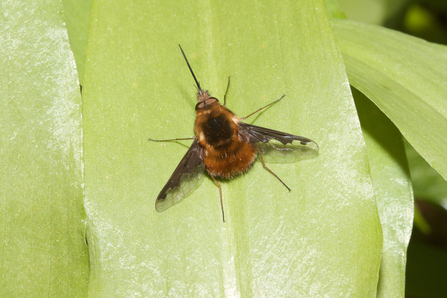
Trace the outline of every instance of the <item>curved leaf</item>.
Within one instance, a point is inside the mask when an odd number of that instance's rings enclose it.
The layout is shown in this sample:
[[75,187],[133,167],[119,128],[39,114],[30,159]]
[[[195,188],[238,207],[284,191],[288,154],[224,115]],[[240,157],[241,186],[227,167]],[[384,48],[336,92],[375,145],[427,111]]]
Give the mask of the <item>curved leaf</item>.
[[367,148],[371,171],[372,180],[383,232],[383,244],[379,280],[377,297],[405,297],[405,274],[407,250],[412,230],[414,206],[411,182],[402,136],[395,126],[376,106],[357,90],[353,89],[353,93],[361,122]]
[[0,190],[0,249],[1,253],[0,272],[0,289],[2,297],[81,297],[86,295],[89,272],[87,248],[85,241],[85,213],[83,207],[81,100],[74,60],[68,44],[67,32],[63,22],[61,6],[57,1],[11,1],[2,3],[1,37],[1,75],[0,145]]
[[[89,219],[92,274],[89,293],[94,297],[125,296],[315,296],[324,295],[365,297],[375,295],[379,267],[382,235],[371,183],[365,146],[340,55],[335,46],[329,21],[323,3],[301,3],[299,7],[293,2],[215,2],[201,1],[189,3],[151,2],[114,3],[96,0],[93,7],[84,85],[86,207]],[[251,120],[254,124],[311,138],[320,145],[320,156],[293,164],[272,165],[271,169],[293,189],[290,194],[258,161],[247,174],[222,183],[227,222],[222,224],[218,190],[209,178],[202,179],[202,184],[183,202],[159,214],[153,208],[154,200],[190,144],[148,143],[147,138],[191,137],[194,120],[195,91],[192,78],[177,47],[180,42],[202,86],[208,88],[215,97],[223,98],[228,75],[233,76],[226,105],[242,117],[287,93],[287,98]]]
[[427,161],[436,170],[446,179],[447,171],[447,138],[445,133],[447,129],[447,103],[446,99],[447,88],[447,47],[434,44],[400,33],[387,29],[345,20],[339,20],[333,19],[333,24],[346,66],[350,83],[370,98],[393,122],[412,145]]

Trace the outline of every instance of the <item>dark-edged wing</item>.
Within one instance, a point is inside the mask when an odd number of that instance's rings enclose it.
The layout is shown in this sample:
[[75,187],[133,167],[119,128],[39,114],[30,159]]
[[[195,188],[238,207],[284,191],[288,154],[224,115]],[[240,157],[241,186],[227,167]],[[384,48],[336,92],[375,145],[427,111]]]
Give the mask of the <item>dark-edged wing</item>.
[[239,134],[241,134],[242,139],[251,143],[256,143],[261,153],[264,154],[274,156],[298,156],[314,154],[318,152],[319,148],[317,144],[313,140],[300,136],[293,135],[287,133],[266,128],[248,124],[247,123],[239,122]]
[[155,207],[158,212],[162,212],[182,200],[186,194],[192,190],[200,178],[204,170],[205,166],[202,159],[201,151],[203,150],[196,137],[192,144],[168,181],[161,191],[156,200]]

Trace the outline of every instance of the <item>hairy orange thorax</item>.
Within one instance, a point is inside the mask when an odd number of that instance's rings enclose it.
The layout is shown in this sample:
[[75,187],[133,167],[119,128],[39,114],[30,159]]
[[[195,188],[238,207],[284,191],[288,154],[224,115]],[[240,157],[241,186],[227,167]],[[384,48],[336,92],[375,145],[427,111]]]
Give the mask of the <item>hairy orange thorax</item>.
[[211,175],[226,178],[228,179],[232,177],[248,170],[256,158],[257,154],[253,146],[242,140],[239,135],[238,130],[238,126],[239,118],[231,111],[222,105],[217,101],[196,110],[196,119],[194,129],[200,144],[204,149],[204,161],[206,169]]

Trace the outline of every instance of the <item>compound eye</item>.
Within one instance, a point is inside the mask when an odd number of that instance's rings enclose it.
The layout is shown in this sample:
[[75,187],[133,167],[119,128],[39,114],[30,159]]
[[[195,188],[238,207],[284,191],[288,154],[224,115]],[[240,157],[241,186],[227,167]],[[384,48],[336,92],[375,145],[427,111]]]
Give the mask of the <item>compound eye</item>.
[[211,97],[205,100],[206,101],[199,102],[196,104],[195,109],[196,111],[212,104],[219,101],[218,99],[214,97]]
[[196,104],[195,109],[196,111],[204,107],[205,105],[205,103],[204,102],[200,102]]

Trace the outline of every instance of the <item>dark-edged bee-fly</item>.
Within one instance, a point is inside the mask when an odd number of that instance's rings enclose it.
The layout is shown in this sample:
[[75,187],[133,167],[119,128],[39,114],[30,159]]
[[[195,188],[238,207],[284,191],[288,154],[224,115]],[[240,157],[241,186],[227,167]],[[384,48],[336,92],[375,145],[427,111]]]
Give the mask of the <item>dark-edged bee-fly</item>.
[[182,200],[189,191],[194,187],[204,171],[207,171],[219,189],[223,220],[225,222],[221,185],[217,182],[215,177],[230,179],[249,170],[259,153],[263,167],[273,175],[290,191],[289,187],[274,173],[264,163],[263,154],[296,155],[310,154],[318,152],[318,145],[310,139],[245,123],[241,121],[281,100],[285,95],[273,102],[242,118],[238,118],[235,114],[226,107],[226,97],[230,82],[230,77],[224,97],[224,105],[220,104],[217,98],[211,96],[207,91],[202,89],[180,45],[179,46],[196,84],[198,102],[195,107],[196,117],[194,128],[195,136],[190,138],[181,138],[165,140],[148,139],[152,141],[163,142],[168,141],[193,140],[193,143],[156,199],[155,207],[158,212],[165,210]]

